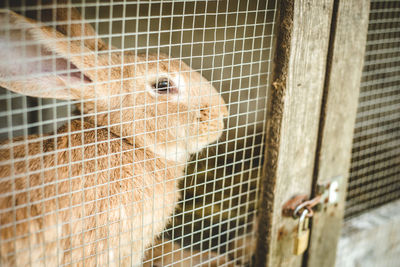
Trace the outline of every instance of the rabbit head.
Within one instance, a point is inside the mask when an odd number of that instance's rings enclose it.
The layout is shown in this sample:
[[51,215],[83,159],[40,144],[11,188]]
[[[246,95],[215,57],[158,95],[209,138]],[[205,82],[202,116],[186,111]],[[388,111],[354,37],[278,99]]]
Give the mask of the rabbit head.
[[228,114],[224,101],[212,85],[197,72],[181,61],[173,59],[161,54],[155,55],[142,55],[117,49],[103,42],[96,34],[91,25],[83,23],[78,11],[74,9],[62,9],[57,11],[57,28],[49,27],[8,10],[0,10],[0,55],[2,59],[0,66],[0,86],[21,94],[35,97],[71,100],[78,100],[77,107],[85,118],[97,126],[106,126],[114,133],[137,147],[144,147],[167,159],[177,161],[185,161],[189,154],[197,152],[220,137],[223,127],[223,120]]

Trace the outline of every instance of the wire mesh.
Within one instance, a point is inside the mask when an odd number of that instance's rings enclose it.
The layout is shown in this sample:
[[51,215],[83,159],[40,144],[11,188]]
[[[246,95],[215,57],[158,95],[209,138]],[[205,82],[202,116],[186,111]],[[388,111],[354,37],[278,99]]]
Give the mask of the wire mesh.
[[400,198],[400,11],[400,1],[384,1],[372,0],[370,12],[366,51],[360,91],[359,105],[354,133],[350,174],[346,204],[345,217],[347,219],[363,213],[371,209]]
[[[27,1],[6,1],[1,4],[0,43],[2,60],[0,67],[0,126],[0,204],[0,250],[2,265],[62,266],[71,265],[140,265],[142,257],[144,265],[171,266],[175,264],[210,266],[247,265],[251,260],[255,239],[253,228],[263,153],[263,139],[266,126],[266,100],[270,69],[276,5],[275,0],[261,1],[227,0],[221,1],[94,1],[43,1],[39,4]],[[223,132],[221,127],[225,106],[229,111]],[[77,17],[72,8],[77,8],[82,17]]]

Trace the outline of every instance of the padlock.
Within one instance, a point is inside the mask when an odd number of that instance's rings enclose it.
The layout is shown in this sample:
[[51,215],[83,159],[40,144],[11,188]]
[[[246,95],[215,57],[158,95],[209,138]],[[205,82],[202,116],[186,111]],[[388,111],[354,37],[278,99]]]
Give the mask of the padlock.
[[306,209],[304,209],[299,219],[299,222],[297,234],[295,237],[294,244],[294,248],[293,252],[295,255],[299,255],[303,254],[306,250],[308,246],[309,236],[310,232],[309,227],[309,219],[306,215],[310,212]]

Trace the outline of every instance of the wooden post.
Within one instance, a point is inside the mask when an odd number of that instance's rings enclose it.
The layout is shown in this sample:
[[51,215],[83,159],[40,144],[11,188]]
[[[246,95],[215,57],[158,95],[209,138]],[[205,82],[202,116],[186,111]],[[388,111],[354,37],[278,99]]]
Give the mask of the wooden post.
[[369,6],[369,1],[363,0],[336,0],[334,8],[334,19],[332,25],[332,32],[323,103],[323,109],[321,113],[322,120],[316,160],[317,165],[315,171],[316,182],[321,184],[329,182],[336,177],[342,176],[339,192],[339,201],[337,205],[332,205],[315,214],[312,221],[312,227],[307,266],[314,267],[327,266],[334,266],[337,245],[342,225],[348,174],[350,166],[352,139],[356,114],[366,40],[368,24]]
[[265,176],[263,180],[260,206],[259,227],[258,231],[259,237],[256,259],[256,266],[287,267],[302,265],[302,256],[294,256],[293,251],[293,243],[298,221],[282,216],[282,205],[295,194],[311,194],[311,187],[312,183],[320,117],[321,103],[323,92],[333,4],[333,0],[282,0],[279,9],[277,46],[274,61],[275,65],[273,81],[273,85],[269,93],[267,134],[266,139]]

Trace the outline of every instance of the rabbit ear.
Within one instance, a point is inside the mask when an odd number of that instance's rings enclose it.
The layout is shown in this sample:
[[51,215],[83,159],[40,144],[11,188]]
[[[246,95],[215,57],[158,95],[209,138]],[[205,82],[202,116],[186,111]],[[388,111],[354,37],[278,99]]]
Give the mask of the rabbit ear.
[[59,7],[48,9],[42,10],[42,16],[41,21],[53,21],[55,16],[57,23],[56,29],[61,33],[67,36],[72,37],[86,37],[83,40],[85,46],[91,50],[96,51],[105,51],[109,49],[102,39],[98,37],[96,32],[90,24],[83,21],[81,16],[78,10],[70,5],[70,1],[66,0],[58,0],[57,4],[65,7],[57,8]]
[[26,95],[45,98],[72,99],[88,98],[93,97],[94,90],[88,90],[93,86],[88,86],[90,82],[99,81],[99,77],[106,77],[104,68],[97,70],[96,65],[104,66],[108,65],[107,60],[99,57],[94,51],[75,38],[70,38],[52,28],[48,27],[42,26],[35,22],[11,11],[0,9],[0,23],[2,26],[0,30],[0,56],[2,60],[0,63],[0,85],[13,91]]

